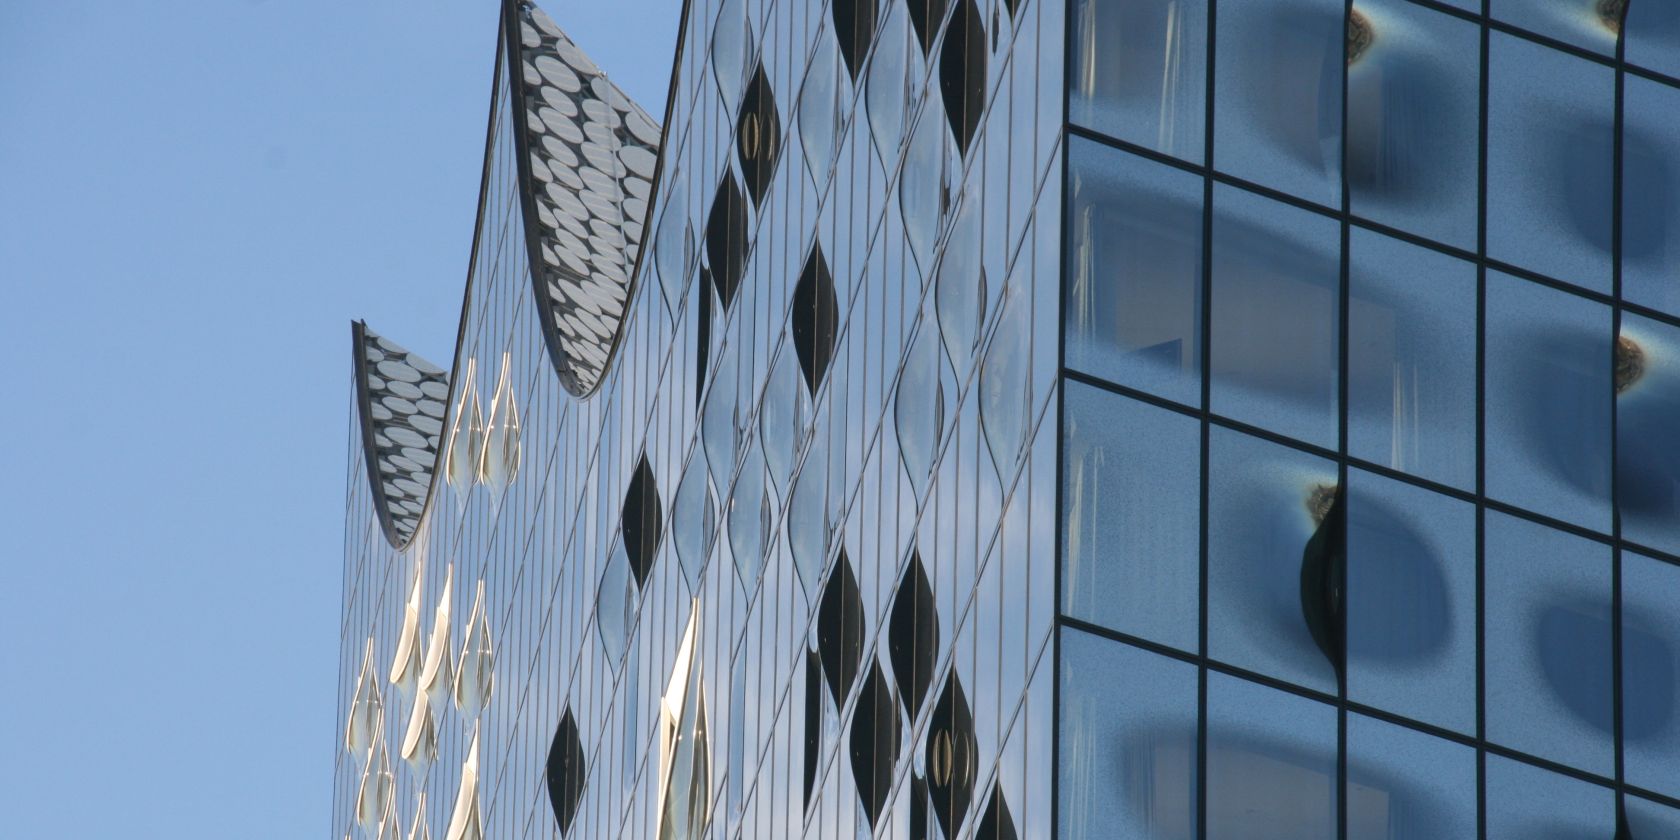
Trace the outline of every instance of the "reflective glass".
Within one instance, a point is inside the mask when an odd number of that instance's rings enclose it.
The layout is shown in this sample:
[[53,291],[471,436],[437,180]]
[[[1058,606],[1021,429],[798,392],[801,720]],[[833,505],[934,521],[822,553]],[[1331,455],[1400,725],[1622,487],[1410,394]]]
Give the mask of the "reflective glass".
[[1070,139],[1067,277],[1066,363],[1071,367],[1190,405],[1199,404],[1201,388],[1202,178],[1082,139]]
[[1487,249],[1490,257],[1597,291],[1610,292],[1611,266],[1614,78],[1609,68],[1502,33],[1491,33],[1487,149]]
[[1632,553],[1623,553],[1622,586],[1623,727],[1625,779],[1631,784],[1670,796],[1680,797],[1680,566]]
[[1218,673],[1208,673],[1207,709],[1207,840],[1332,840],[1338,836],[1337,773],[1337,714],[1334,707]]
[[[1625,77],[1623,143],[1622,246],[1623,267],[1622,294],[1629,302],[1680,314],[1680,284],[1674,281],[1680,274],[1680,122],[1674,118],[1680,111],[1680,90],[1629,74]],[[1672,4],[1673,13],[1680,25],[1680,4]],[[1650,4],[1637,4],[1642,10]]]
[[1219,170],[1329,206],[1341,205],[1341,130],[1345,29],[1343,0],[1246,0],[1219,6],[1216,30],[1217,49],[1215,83],[1214,163]]
[[1189,840],[1196,837],[1197,694],[1198,680],[1196,667],[1123,644],[1069,629],[1062,632],[1060,759],[1057,783],[1059,787],[1059,836],[1068,840]]
[[1359,840],[1444,840],[1448,838],[1474,838],[1477,833],[1476,797],[1477,779],[1476,752],[1472,748],[1361,715],[1348,714],[1347,836]]
[[1485,435],[1487,493],[1493,497],[1542,514],[1601,531],[1609,530],[1611,357],[1610,310],[1607,306],[1491,270],[1487,275]]
[[1472,490],[1475,480],[1476,412],[1476,267],[1431,250],[1356,228],[1351,232],[1348,373],[1348,447],[1353,456],[1445,484]]
[[1358,215],[1468,250],[1476,248],[1479,133],[1479,70],[1480,32],[1476,24],[1400,0],[1364,0],[1355,7],[1355,23],[1370,35],[1369,46],[1357,51],[1348,69],[1347,144],[1350,209]]
[[[1490,12],[1492,17],[1544,36],[1606,55],[1613,55],[1620,26],[1620,10],[1626,4],[1599,0],[1490,0]],[[1650,0],[1634,2],[1634,6],[1646,5]]]
[[1631,796],[1625,798],[1625,812],[1628,826],[1634,838],[1680,837],[1680,809],[1669,808],[1651,801]]
[[1337,382],[1339,329],[1340,229],[1335,220],[1222,185],[1214,193],[1212,292],[1211,409],[1219,414],[1325,447],[1336,447],[1338,432]]
[[1200,461],[1200,423],[1195,419],[1072,382],[1065,383],[1063,505],[1064,611],[1071,616],[1188,651],[1198,649]]
[[1486,513],[1485,556],[1485,652],[1486,730],[1489,741],[1606,776],[1613,772],[1612,638],[1609,547],[1493,511]]
[[1302,593],[1302,571],[1309,542],[1319,530],[1337,486],[1337,469],[1330,461],[1216,426],[1210,440],[1208,535],[1208,565],[1209,655],[1215,659],[1327,692],[1337,691],[1335,667],[1316,643],[1307,622]]
[[1495,755],[1486,757],[1487,839],[1492,840],[1561,840],[1568,838],[1610,838],[1616,836],[1615,796],[1612,790]]
[[1206,74],[1206,0],[1073,0],[1072,71],[1068,108],[1070,121],[1126,141],[1198,163],[1204,161]]
[[[1625,57],[1627,61],[1672,76],[1680,75],[1680,4],[1669,2],[1632,2],[1625,14]],[[1628,77],[1628,85],[1630,92],[1635,79]]]
[[1680,553],[1680,442],[1675,439],[1674,430],[1680,427],[1680,328],[1624,313],[1616,351],[1617,497],[1622,533],[1626,539],[1672,553]]
[[1475,728],[1476,521],[1474,505],[1363,471],[1350,470],[1347,523],[1347,613],[1348,689],[1349,699],[1442,727],[1471,734]]

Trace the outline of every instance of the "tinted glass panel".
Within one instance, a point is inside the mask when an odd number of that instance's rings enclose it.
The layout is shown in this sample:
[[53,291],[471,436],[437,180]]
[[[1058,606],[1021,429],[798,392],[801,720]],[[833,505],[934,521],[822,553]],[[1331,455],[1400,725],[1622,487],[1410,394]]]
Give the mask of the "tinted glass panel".
[[[1614,55],[1616,34],[1620,26],[1620,3],[1602,0],[1490,0],[1490,11],[1493,17],[1544,36],[1606,55]],[[1635,2],[1636,7],[1646,3]]]
[[1361,216],[1469,250],[1475,249],[1477,230],[1478,126],[1480,32],[1475,24],[1400,0],[1369,0],[1356,5],[1357,22],[1370,31],[1370,45],[1357,53],[1348,70],[1347,144],[1350,208]]
[[1217,13],[1215,95],[1215,166],[1222,171],[1329,206],[1340,205],[1342,94],[1344,58],[1344,6],[1343,0],[1246,0],[1221,5]]
[[1207,837],[1211,840],[1331,840],[1337,836],[1337,714],[1333,707],[1217,673],[1208,674]]
[[1609,292],[1611,263],[1614,80],[1611,69],[1495,31],[1491,36],[1488,120],[1488,256],[1597,291]]
[[1059,836],[1068,840],[1115,838],[1119,840],[1189,840],[1195,836],[1197,736],[1197,671],[1192,665],[1069,629],[1062,636],[1060,761],[1059,768]]
[[1651,801],[1630,796],[1625,799],[1625,810],[1629,828],[1635,838],[1656,837],[1680,837],[1680,809],[1669,808]]
[[1610,310],[1605,306],[1504,274],[1487,273],[1486,384],[1486,478],[1488,495],[1536,512],[1598,530],[1609,529],[1611,354]]
[[1680,328],[1625,313],[1616,349],[1617,365],[1615,372],[1617,412],[1617,498],[1623,537],[1638,543],[1680,554],[1680,441],[1673,432],[1680,428]]
[[[1661,2],[1632,2],[1625,15],[1625,56],[1628,61],[1671,76],[1680,75],[1680,4]],[[1633,79],[1628,79],[1630,91]]]
[[[1630,302],[1680,314],[1680,284],[1674,281],[1680,274],[1680,121],[1674,118],[1680,111],[1680,90],[1628,74],[1625,78],[1623,144],[1623,214],[1622,218],[1623,296]],[[1672,4],[1673,14],[1680,20],[1680,4]],[[1654,7],[1649,3],[1636,5],[1642,9]]]
[[1615,796],[1609,789],[1490,754],[1487,758],[1487,840],[1562,840],[1568,838],[1610,838],[1615,836]]
[[1347,837],[1362,840],[1436,840],[1477,836],[1476,805],[1477,766],[1474,749],[1357,714],[1348,715]]
[[1670,796],[1680,797],[1680,690],[1680,566],[1631,553],[1622,554],[1622,591],[1623,719],[1625,779],[1628,783]]
[[1332,462],[1216,426],[1210,441],[1208,536],[1209,654],[1216,659],[1327,692],[1336,691],[1336,670],[1314,639],[1307,622],[1302,593],[1302,571],[1308,545],[1320,527],[1336,489],[1337,473]]
[[1214,193],[1212,321],[1212,409],[1217,413],[1326,447],[1336,447],[1340,245],[1339,225],[1332,219],[1223,186]]
[[1070,80],[1069,120],[1139,145],[1199,163],[1205,158],[1206,0],[1074,0],[1072,24],[1073,74]]
[[1067,383],[1064,422],[1064,609],[1069,615],[1189,651],[1198,647],[1200,459],[1200,423],[1192,418],[1083,385]]
[[1350,470],[1347,525],[1348,657],[1348,691],[1350,699],[1443,727],[1471,734],[1475,727],[1475,631],[1476,583],[1475,508],[1471,504],[1358,470]]
[[1487,738],[1509,747],[1606,776],[1613,772],[1612,638],[1609,547],[1509,516],[1489,511],[1486,521],[1485,675]]
[[1188,404],[1199,404],[1201,386],[1202,178],[1088,141],[1073,139],[1071,145],[1067,269],[1067,364],[1077,369]]
[[1351,232],[1349,328],[1349,450],[1353,456],[1464,489],[1473,489],[1475,478],[1476,398],[1476,271],[1474,266],[1434,251],[1356,228]]

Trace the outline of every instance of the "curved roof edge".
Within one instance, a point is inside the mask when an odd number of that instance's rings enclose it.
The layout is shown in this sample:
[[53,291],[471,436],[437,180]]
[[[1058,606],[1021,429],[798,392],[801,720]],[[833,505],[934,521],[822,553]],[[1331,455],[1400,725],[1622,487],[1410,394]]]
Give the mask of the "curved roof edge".
[[[660,126],[606,77],[531,0],[504,0],[503,22],[506,66],[513,103],[521,205],[532,286],[550,359],[563,386],[576,398],[592,397],[611,370],[640,281],[643,248],[664,166],[664,145]],[[684,0],[663,121],[669,122],[680,71],[690,4]]]
[[368,329],[363,320],[352,323],[352,352],[366,472],[380,523],[388,541],[399,549],[407,545],[418,530],[429,503],[451,390],[449,373]]

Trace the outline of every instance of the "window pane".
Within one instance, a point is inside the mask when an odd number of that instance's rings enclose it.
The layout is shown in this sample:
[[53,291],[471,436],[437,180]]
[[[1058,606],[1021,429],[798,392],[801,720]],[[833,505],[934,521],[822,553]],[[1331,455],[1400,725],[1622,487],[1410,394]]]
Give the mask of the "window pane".
[[1442,727],[1468,733],[1475,729],[1476,522],[1474,505],[1358,470],[1349,470],[1347,572],[1348,691],[1350,699]]
[[1219,170],[1329,206],[1340,206],[1340,159],[1345,28],[1343,0],[1246,0],[1219,6],[1217,17],[1217,70],[1215,76],[1215,164]]
[[1202,178],[1076,137],[1071,141],[1067,297],[1067,365],[1089,373],[1192,405],[1199,404],[1201,390]]
[[1334,707],[1221,674],[1208,674],[1207,831],[1208,840],[1331,840],[1337,836],[1337,714]]
[[1487,738],[1517,750],[1607,776],[1613,773],[1612,639],[1609,547],[1496,512],[1488,512],[1486,521],[1485,678]]
[[[1624,93],[1622,242],[1623,268],[1623,295],[1628,301],[1674,313],[1680,313],[1680,285],[1674,281],[1680,274],[1680,168],[1680,124],[1673,116],[1680,111],[1680,89],[1627,74]],[[1680,4],[1673,4],[1674,14],[1680,17]]]
[[1488,121],[1488,256],[1597,291],[1610,292],[1611,266],[1614,77],[1611,69],[1498,32],[1491,34]]
[[1348,69],[1348,172],[1351,210],[1358,215],[1468,250],[1476,248],[1479,129],[1479,75],[1480,31],[1475,24],[1399,0],[1362,0],[1355,11],[1371,32],[1371,45],[1356,57]]
[[1357,714],[1348,715],[1348,837],[1360,840],[1436,840],[1474,837],[1477,832],[1476,805],[1477,767],[1474,749]]
[[1487,276],[1486,383],[1486,477],[1488,495],[1542,514],[1601,531],[1609,530],[1611,350],[1610,310],[1606,306],[1490,270]]
[[1615,796],[1611,790],[1498,756],[1487,756],[1487,840],[1520,840],[1613,837],[1616,831]]
[[1209,655],[1216,659],[1326,692],[1336,692],[1337,678],[1332,662],[1318,645],[1308,625],[1302,595],[1302,570],[1309,542],[1317,532],[1336,491],[1337,471],[1332,462],[1217,426],[1211,431],[1209,477]]
[[[1614,55],[1616,35],[1620,25],[1618,3],[1601,2],[1597,0],[1492,0],[1490,11],[1493,17],[1544,36],[1606,55]],[[1634,6],[1647,4],[1635,1]]]
[[[1669,2],[1632,2],[1625,14],[1625,58],[1630,62],[1671,76],[1680,75],[1680,4]],[[1628,77],[1628,87],[1631,92],[1633,77]]]
[[1335,448],[1338,434],[1337,397],[1340,246],[1339,225],[1332,219],[1232,188],[1220,187],[1215,191],[1212,310],[1212,411],[1325,447]]
[[1617,413],[1617,501],[1624,538],[1672,553],[1680,553],[1680,444],[1673,432],[1680,427],[1680,329],[1630,314],[1624,314],[1617,349],[1616,389]]
[[1630,796],[1624,799],[1629,830],[1635,838],[1654,837],[1680,837],[1680,810],[1667,807],[1645,799]]
[[1075,0],[1073,12],[1073,74],[1070,81],[1069,120],[1138,145],[1200,163],[1205,159],[1206,0]]
[[1062,631],[1059,836],[1068,840],[1115,838],[1119,840],[1188,840],[1196,836],[1197,672],[1193,666],[1074,630]]
[[1631,553],[1624,553],[1622,575],[1623,728],[1625,777],[1628,783],[1671,796],[1680,797],[1680,680],[1680,566]]
[[1475,482],[1476,394],[1476,271],[1474,266],[1437,252],[1356,228],[1350,233],[1349,450],[1355,457],[1468,490]]
[[1070,381],[1066,386],[1064,500],[1065,611],[1072,616],[1188,651],[1198,649],[1200,458],[1200,421]]

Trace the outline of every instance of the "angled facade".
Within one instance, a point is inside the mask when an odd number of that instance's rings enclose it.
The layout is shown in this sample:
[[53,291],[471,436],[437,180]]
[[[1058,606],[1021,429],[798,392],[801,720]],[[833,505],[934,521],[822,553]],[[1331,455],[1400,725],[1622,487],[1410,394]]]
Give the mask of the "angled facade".
[[358,321],[352,329],[353,393],[333,816],[335,838],[1219,838],[1680,838],[1680,329],[1680,6],[1630,0],[687,0],[667,102],[636,104],[538,7],[503,2],[481,194],[454,357],[434,366]]

